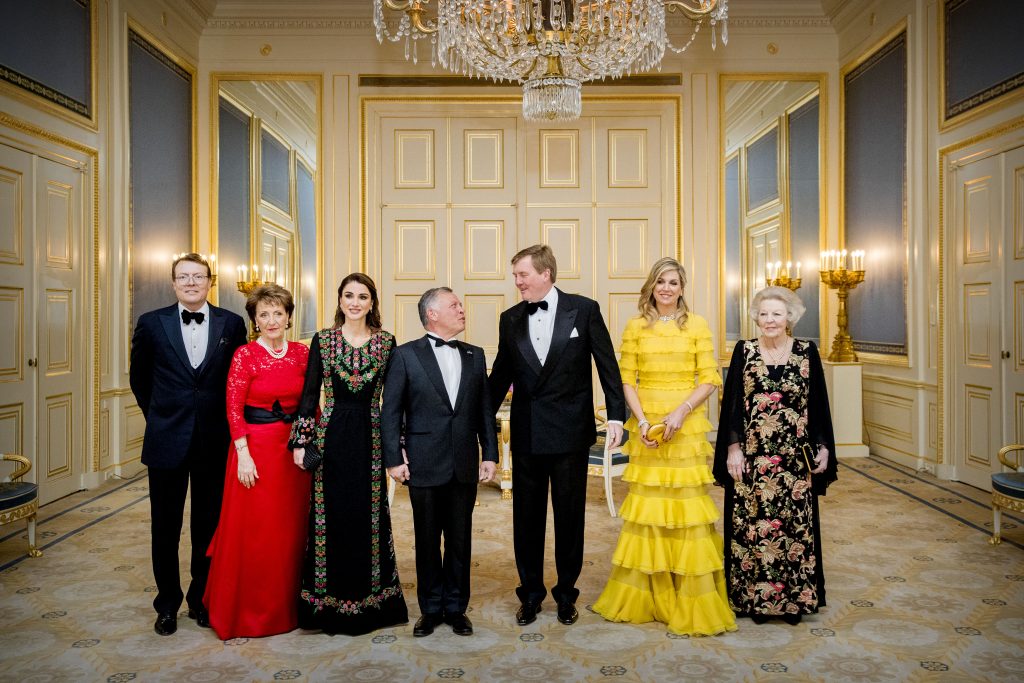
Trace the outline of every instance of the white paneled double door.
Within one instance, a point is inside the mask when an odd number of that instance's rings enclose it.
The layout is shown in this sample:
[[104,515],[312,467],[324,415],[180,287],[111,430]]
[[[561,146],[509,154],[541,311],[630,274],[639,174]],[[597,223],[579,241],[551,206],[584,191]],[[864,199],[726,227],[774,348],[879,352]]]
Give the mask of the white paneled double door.
[[953,240],[950,254],[952,293],[947,308],[950,320],[948,327],[951,366],[950,461],[955,467],[956,479],[987,490],[991,488],[990,475],[1001,468],[996,452],[1006,443],[1024,443],[1024,148],[1018,148],[960,166],[955,173]]
[[34,467],[27,478],[40,484],[40,501],[44,504],[80,489],[85,466],[87,379],[88,356],[83,248],[84,223],[82,171],[0,143],[0,321],[0,444],[0,451],[28,456]]

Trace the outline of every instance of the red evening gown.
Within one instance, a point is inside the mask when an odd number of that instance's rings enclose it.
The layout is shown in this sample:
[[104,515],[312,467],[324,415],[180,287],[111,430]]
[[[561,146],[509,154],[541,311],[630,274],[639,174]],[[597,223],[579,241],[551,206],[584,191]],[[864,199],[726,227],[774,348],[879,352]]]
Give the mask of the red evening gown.
[[[220,522],[208,551],[212,563],[203,603],[209,611],[211,626],[222,640],[239,637],[259,637],[288,632],[296,628],[300,575],[306,543],[311,481],[310,475],[295,465],[287,443],[292,425],[280,420],[264,424],[246,423],[243,412],[246,405],[272,411],[276,400],[282,413],[290,415],[296,411],[303,386],[309,351],[302,343],[289,343],[286,355],[278,360],[255,341],[237,349],[230,369],[227,390],[227,409],[232,441],[229,451]],[[254,461],[258,477],[254,486],[247,490],[237,479],[238,460],[233,441],[247,435],[248,449]]]

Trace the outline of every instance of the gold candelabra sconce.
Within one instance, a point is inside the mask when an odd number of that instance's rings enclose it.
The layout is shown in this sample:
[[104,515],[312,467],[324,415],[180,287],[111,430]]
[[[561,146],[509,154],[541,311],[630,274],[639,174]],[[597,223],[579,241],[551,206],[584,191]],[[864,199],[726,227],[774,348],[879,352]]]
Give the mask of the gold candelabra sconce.
[[848,327],[847,299],[850,291],[865,280],[865,272],[864,263],[865,253],[862,249],[851,252],[843,251],[825,251],[820,254],[821,262],[820,275],[822,283],[832,289],[836,289],[839,304],[837,318],[838,331],[833,341],[828,361],[833,362],[857,362],[858,358],[854,350]]
[[[275,270],[274,266],[263,266],[261,275],[261,268],[256,263],[251,266],[238,265],[237,270],[237,279],[236,284],[238,291],[247,297],[258,287],[264,284],[275,282]],[[254,322],[249,334],[249,341],[257,339],[259,332]]]
[[801,274],[801,263],[798,261],[793,269],[793,263],[788,261],[783,265],[779,260],[774,263],[770,263],[766,264],[765,286],[778,286],[787,288],[794,292],[799,289],[802,283]]

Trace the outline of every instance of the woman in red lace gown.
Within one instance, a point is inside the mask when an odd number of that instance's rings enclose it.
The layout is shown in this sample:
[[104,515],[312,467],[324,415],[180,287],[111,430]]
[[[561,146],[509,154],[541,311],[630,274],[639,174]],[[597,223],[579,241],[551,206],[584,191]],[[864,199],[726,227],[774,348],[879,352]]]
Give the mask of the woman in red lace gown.
[[227,409],[232,441],[229,451],[222,508],[218,527],[209,549],[211,568],[204,600],[212,627],[221,639],[266,636],[290,631],[298,627],[297,602],[309,507],[311,478],[296,462],[288,445],[291,423],[301,395],[308,359],[308,348],[300,343],[290,343],[284,338],[295,306],[290,292],[275,284],[260,286],[247,298],[246,309],[260,336],[237,350],[230,368],[227,391]]

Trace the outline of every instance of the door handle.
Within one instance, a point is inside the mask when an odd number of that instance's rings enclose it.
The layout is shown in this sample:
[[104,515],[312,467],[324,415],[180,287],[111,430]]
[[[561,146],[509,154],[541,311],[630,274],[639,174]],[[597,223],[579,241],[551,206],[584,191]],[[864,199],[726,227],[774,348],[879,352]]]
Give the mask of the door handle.
[[36,367],[37,365],[37,359],[33,358],[28,358],[28,363],[29,367]]
[[1011,356],[1011,354],[1009,350],[1005,350],[1001,352],[1001,358],[1005,359],[1009,359]]

